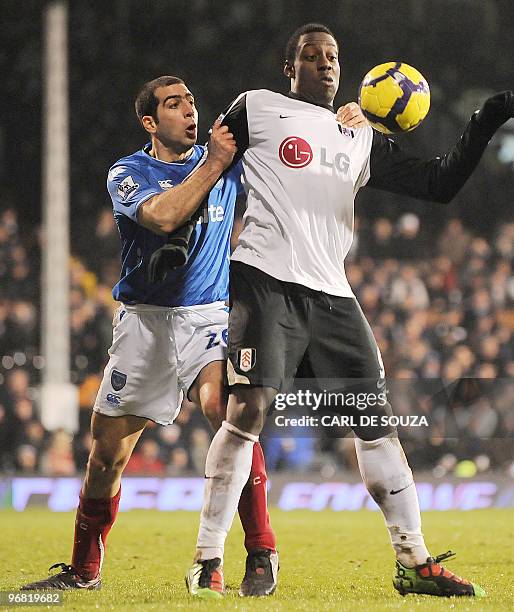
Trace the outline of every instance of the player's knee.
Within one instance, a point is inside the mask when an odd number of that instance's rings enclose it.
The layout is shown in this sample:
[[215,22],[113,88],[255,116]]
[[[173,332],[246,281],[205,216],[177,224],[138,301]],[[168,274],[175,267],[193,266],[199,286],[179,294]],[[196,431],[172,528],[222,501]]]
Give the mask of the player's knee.
[[268,409],[272,402],[276,393],[274,389],[263,388],[259,387],[249,387],[242,385],[237,385],[232,390],[227,411],[227,420],[241,430],[259,434],[262,429]]
[[123,470],[128,458],[123,455],[113,454],[106,452],[101,452],[93,450],[89,457],[87,468],[88,473],[90,477],[109,478],[116,478]]
[[215,432],[219,429],[223,420],[226,418],[226,401],[224,395],[210,394],[207,398],[202,399],[201,406],[204,415]]

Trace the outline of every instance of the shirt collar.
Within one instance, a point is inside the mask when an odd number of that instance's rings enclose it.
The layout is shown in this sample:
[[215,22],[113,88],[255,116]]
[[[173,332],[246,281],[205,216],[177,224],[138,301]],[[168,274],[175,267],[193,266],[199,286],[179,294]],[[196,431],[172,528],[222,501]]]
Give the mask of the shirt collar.
[[289,97],[296,100],[301,101],[315,105],[326,109],[332,111],[330,112],[335,112],[334,109],[333,105],[318,103],[319,102],[314,102],[306,97],[296,93],[289,91],[287,95]]
[[150,151],[152,147],[152,143],[150,142],[144,146],[142,150],[149,158],[155,162],[163,164],[175,164],[184,165],[186,164],[195,158],[196,149],[196,145],[193,145],[191,154],[186,158],[181,160],[177,160],[173,162],[169,162],[157,159],[150,155]]

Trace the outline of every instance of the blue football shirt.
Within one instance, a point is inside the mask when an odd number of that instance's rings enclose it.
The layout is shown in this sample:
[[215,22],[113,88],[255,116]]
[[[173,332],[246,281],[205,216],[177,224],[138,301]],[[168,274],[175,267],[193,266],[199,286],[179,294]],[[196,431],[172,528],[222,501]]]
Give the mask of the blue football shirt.
[[148,154],[150,145],[146,145],[142,150],[121,159],[111,167],[108,174],[107,185],[113,204],[115,218],[122,242],[122,265],[120,279],[113,289],[113,298],[127,304],[141,303],[168,307],[199,305],[228,299],[230,238],[237,195],[242,191],[240,180],[241,166],[237,164],[220,178],[211,190],[204,206],[202,217],[196,225],[190,244],[188,262],[182,267],[168,273],[164,282],[153,284],[147,283],[147,269],[152,253],[166,243],[166,237],[157,235],[140,225],[137,217],[139,207],[150,198],[184,181],[198,165],[206,153],[205,146],[195,145],[189,158],[178,162],[166,162],[155,159]]

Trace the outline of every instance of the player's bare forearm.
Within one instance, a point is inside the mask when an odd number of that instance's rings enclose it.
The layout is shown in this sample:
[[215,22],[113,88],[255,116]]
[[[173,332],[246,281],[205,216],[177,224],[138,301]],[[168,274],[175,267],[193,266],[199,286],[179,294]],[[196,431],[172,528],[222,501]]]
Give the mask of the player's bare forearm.
[[165,235],[170,233],[185,223],[198,208],[203,200],[218,180],[224,169],[219,163],[208,160],[186,181],[158,195],[153,197],[142,205],[139,211],[138,219],[140,224],[156,234]]
[[139,211],[138,220],[141,225],[153,232],[160,235],[167,235],[184,224],[198,208],[203,200],[208,194],[226,168],[230,165],[237,149],[233,136],[226,126],[221,126],[218,120],[213,127],[208,147],[208,155],[204,164],[184,182],[150,199],[142,205]]

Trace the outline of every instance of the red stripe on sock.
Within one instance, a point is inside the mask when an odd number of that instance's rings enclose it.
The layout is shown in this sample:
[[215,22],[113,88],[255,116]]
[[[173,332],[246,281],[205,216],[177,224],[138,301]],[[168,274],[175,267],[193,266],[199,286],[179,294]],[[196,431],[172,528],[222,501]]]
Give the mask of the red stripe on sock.
[[99,574],[102,557],[102,551],[99,542],[100,537],[105,551],[107,536],[117,516],[121,492],[121,488],[114,497],[106,499],[85,498],[81,493],[76,515],[73,552],[71,565],[84,580],[92,580]]
[[260,443],[256,442],[253,448],[252,466],[249,480],[242,492],[238,508],[240,519],[245,535],[245,546],[248,551],[259,549],[267,549],[276,550],[276,538],[270,523],[267,507],[267,477],[263,452]]

